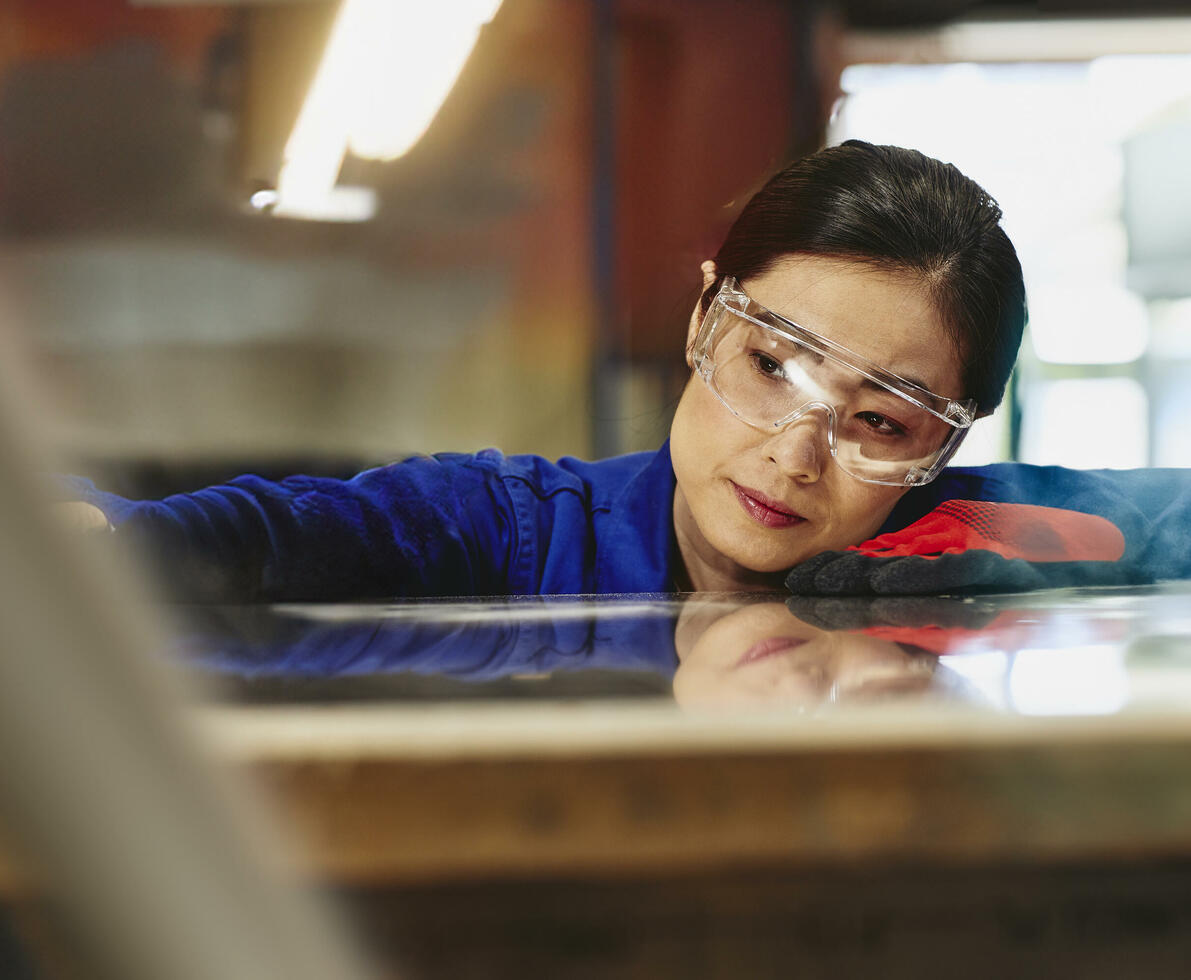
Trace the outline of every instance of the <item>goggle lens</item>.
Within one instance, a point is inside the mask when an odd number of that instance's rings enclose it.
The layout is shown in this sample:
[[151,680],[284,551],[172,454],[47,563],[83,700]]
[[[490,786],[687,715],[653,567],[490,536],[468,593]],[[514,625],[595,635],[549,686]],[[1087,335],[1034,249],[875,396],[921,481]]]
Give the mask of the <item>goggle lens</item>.
[[[782,428],[806,417],[822,417],[827,421],[829,447],[839,466],[851,475],[866,482],[905,485],[927,482],[951,453],[970,424],[970,418],[947,419],[878,379],[885,373],[874,365],[867,371],[856,354],[845,360],[835,354],[835,345],[793,324],[770,326],[731,303],[722,302],[723,289],[708,312],[696,346],[695,362],[706,382],[732,412],[746,422],[760,429]],[[728,294],[768,314],[737,289]],[[916,386],[894,378],[913,393]]]

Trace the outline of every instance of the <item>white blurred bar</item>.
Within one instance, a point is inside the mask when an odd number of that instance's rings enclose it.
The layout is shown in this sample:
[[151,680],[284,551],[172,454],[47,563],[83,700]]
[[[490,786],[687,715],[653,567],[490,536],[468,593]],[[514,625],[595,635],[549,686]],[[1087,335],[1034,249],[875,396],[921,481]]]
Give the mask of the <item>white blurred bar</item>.
[[1163,17],[1159,18],[1029,19],[1010,21],[968,21],[926,30],[854,31],[845,36],[843,56],[845,64],[900,62],[905,63],[1084,61],[1112,54],[1184,54],[1191,50],[1191,17]]

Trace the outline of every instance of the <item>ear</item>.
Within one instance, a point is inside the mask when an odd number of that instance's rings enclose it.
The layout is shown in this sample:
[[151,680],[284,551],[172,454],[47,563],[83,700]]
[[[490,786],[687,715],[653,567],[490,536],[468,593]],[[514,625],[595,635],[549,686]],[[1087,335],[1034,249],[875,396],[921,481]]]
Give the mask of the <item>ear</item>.
[[711,260],[705,260],[700,266],[702,274],[702,287],[700,296],[691,315],[686,342],[686,363],[693,371],[693,354],[696,338],[702,322],[702,297],[713,284],[717,275],[716,264]]

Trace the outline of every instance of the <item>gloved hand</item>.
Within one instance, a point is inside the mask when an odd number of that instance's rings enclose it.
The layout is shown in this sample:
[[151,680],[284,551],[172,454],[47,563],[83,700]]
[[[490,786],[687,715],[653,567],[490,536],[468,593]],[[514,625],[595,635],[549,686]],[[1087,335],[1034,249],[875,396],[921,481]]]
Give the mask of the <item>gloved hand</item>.
[[1138,584],[1152,580],[1143,571],[1120,561],[1125,550],[1124,536],[1112,522],[1095,515],[1044,506],[949,499],[909,527],[874,538],[842,552],[824,552],[798,565],[787,575],[786,586],[797,595],[913,595],[1024,591],[1069,586]]

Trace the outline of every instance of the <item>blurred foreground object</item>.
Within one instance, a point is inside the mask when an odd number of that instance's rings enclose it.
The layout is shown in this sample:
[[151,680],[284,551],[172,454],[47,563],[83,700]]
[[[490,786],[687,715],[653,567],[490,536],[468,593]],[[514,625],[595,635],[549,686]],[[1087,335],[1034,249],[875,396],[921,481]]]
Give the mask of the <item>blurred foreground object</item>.
[[0,652],[0,824],[25,863],[35,889],[57,913],[53,942],[76,958],[83,975],[151,980],[366,977],[360,960],[301,891],[280,881],[276,837],[201,757],[179,724],[182,691],[147,653],[162,649],[163,638],[110,566],[101,575],[79,540],[69,540],[50,524],[49,504],[34,489],[27,437],[38,421],[28,399],[18,405],[11,358],[4,358],[0,395],[0,534],[7,545],[0,554],[0,617],[6,626]]

